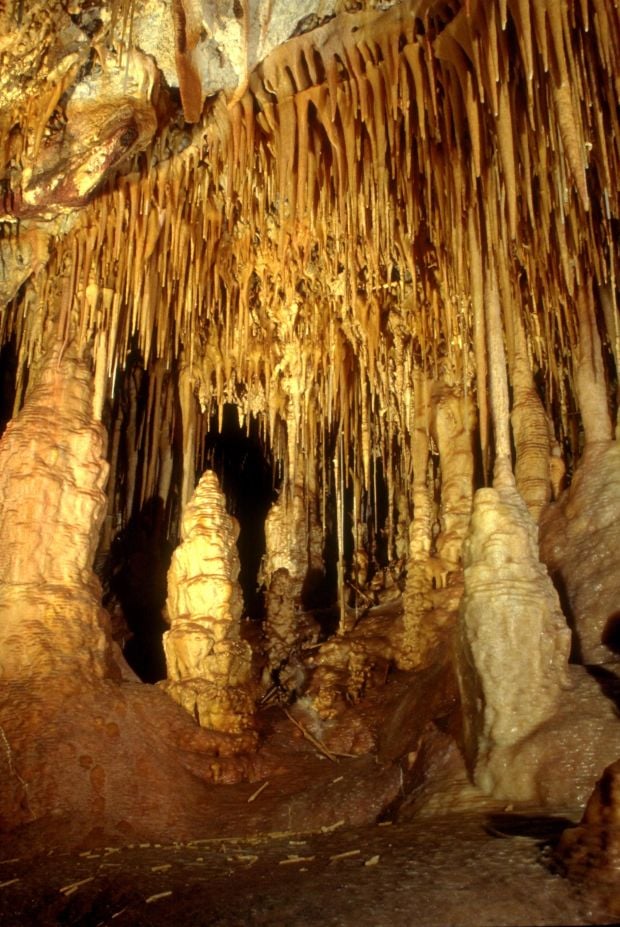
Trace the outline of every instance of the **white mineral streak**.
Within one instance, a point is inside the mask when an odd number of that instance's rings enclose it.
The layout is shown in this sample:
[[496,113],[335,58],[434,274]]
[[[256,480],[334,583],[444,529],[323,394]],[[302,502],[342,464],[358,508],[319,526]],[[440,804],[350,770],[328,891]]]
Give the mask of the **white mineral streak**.
[[164,647],[169,678],[162,684],[167,692],[206,728],[239,736],[239,749],[250,749],[255,745],[254,716],[254,689],[251,672],[252,654],[249,644],[240,639],[240,622],[242,611],[242,594],[238,583],[239,561],[236,545],[239,525],[226,511],[225,499],[214,471],[205,471],[183,515],[180,546],[174,552],[168,575],[167,609],[172,629],[164,634]]
[[615,441],[588,444],[568,490],[543,515],[541,522],[541,556],[565,597],[570,621],[576,635],[577,655],[585,664],[598,664],[613,661],[620,650],[620,573],[618,569],[618,552],[620,548],[620,445]]

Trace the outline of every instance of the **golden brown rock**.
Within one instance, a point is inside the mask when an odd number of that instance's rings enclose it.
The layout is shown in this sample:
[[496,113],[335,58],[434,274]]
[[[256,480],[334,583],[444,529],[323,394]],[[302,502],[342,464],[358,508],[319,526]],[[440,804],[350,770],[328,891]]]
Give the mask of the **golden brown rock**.
[[458,569],[462,561],[462,546],[468,530],[472,508],[474,473],[472,434],[475,423],[475,410],[471,396],[461,395],[453,389],[441,387],[437,390],[434,400],[432,431],[438,446],[441,471],[440,531],[436,543],[437,554],[443,564],[446,573]]
[[0,554],[0,677],[4,682],[63,671],[62,666],[80,666],[85,673],[100,678],[114,674],[107,616],[100,604],[100,586],[92,568],[105,506],[104,486],[109,468],[104,458],[106,435],[102,425],[92,419],[93,390],[90,369],[72,345],[53,344],[44,355],[22,411],[8,426],[0,442],[0,531],[4,540]]
[[169,678],[162,685],[166,692],[194,716],[200,725],[212,730],[237,735],[239,751],[252,749],[256,743],[254,720],[254,686],[252,680],[252,652],[248,643],[240,639],[240,621],[243,608],[241,590],[238,583],[239,561],[236,545],[239,525],[226,511],[225,499],[214,471],[206,470],[183,514],[181,544],[174,553],[168,575],[167,610],[172,629],[164,634],[164,647]]
[[271,506],[265,524],[265,536],[266,550],[261,569],[262,577],[266,587],[265,606],[266,610],[265,631],[269,670],[273,670],[285,663],[302,641],[303,637],[307,638],[308,618],[302,615],[304,585],[314,571],[320,572],[322,565],[320,531],[313,516],[315,500],[305,492],[302,485],[298,484],[291,499],[285,490],[279,500]]

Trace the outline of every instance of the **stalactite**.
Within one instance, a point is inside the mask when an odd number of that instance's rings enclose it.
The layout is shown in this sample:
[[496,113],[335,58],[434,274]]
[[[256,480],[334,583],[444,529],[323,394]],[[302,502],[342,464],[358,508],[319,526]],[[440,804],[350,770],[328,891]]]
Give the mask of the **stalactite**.
[[494,483],[513,482],[509,422],[509,404],[504,333],[497,277],[492,258],[487,273],[485,292],[485,317],[487,341],[487,350],[489,361],[489,374],[491,410],[494,432],[495,458],[494,469]]
[[577,396],[586,443],[608,441],[612,436],[612,426],[608,408],[606,380],[602,359],[601,342],[596,323],[593,302],[592,284],[588,281],[577,293],[577,308],[579,324],[579,344],[576,352],[574,377]]
[[519,313],[513,311],[513,321],[515,348],[512,372],[513,401],[510,417],[516,453],[515,470],[516,485],[535,521],[538,522],[541,511],[550,498],[551,487],[550,480],[551,451],[548,421],[544,408],[535,388],[528,355],[525,334]]

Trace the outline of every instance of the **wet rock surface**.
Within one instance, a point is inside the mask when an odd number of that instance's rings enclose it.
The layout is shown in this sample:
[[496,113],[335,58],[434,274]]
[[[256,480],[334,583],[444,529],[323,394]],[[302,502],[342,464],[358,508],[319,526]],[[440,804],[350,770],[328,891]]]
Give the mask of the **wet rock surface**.
[[339,828],[313,835],[282,833],[251,839],[222,838],[164,845],[145,843],[118,848],[104,847],[72,853],[54,852],[29,859],[9,857],[5,850],[0,861],[0,923],[9,927],[20,925],[103,925],[153,927],[160,925],[284,925],[300,927],[319,925],[381,927],[385,925],[568,925],[613,923],[595,894],[571,883],[550,870],[548,848],[566,823],[565,819],[511,813],[463,815],[400,824],[388,821],[358,829]]

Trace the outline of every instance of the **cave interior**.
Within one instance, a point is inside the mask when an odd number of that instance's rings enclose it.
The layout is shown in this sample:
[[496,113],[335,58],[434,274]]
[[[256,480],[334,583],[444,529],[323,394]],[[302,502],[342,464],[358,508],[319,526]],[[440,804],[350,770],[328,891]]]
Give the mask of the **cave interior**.
[[571,819],[556,851],[565,871],[604,880],[620,861],[618,677],[620,646],[620,521],[618,237],[620,218],[620,12],[614,0],[326,0],[220,0],[18,0],[0,5],[0,538],[0,820],[2,840],[21,848],[312,831],[445,816],[512,809]]

